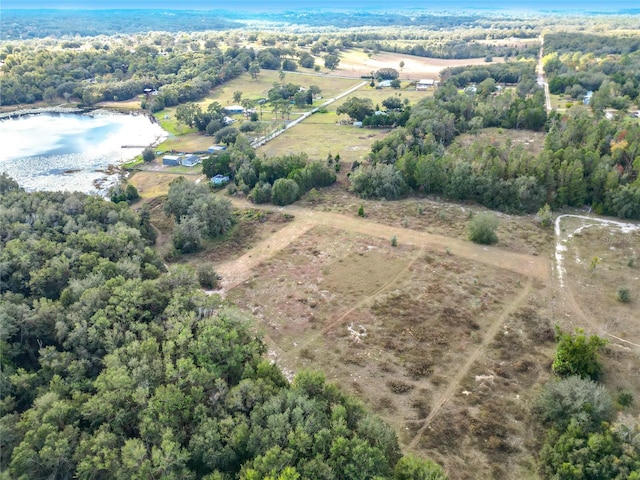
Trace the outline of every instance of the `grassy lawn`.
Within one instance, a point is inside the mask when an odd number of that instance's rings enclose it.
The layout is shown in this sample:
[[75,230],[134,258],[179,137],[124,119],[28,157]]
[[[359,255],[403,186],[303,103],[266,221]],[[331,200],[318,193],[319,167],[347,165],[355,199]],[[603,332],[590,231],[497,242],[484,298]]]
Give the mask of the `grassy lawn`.
[[173,135],[183,135],[197,132],[197,129],[189,127],[179,122],[175,117],[177,106],[167,108],[155,113],[154,116],[163,129]]
[[155,150],[170,151],[180,151],[189,152],[204,151],[215,142],[213,138],[199,133],[189,133],[181,136],[172,136],[158,146]]
[[[302,152],[306,152],[311,159],[325,159],[330,152],[333,156],[339,153],[344,162],[362,161],[366,159],[374,142],[383,138],[388,133],[388,129],[366,129],[358,128],[348,125],[335,125],[335,114],[317,114],[276,138],[258,149],[258,156],[264,154],[268,157]],[[331,122],[324,121],[332,118]],[[316,119],[323,120],[316,123]]]
[[[402,86],[400,89],[386,88],[377,89],[367,86],[363,87],[355,92],[350,96],[355,96],[361,98],[368,98],[372,100],[374,106],[379,105],[382,109],[382,102],[386,99],[393,96],[398,96],[403,102],[405,98],[409,98],[409,105],[415,104],[422,99],[433,94],[433,90],[427,91],[416,91],[414,87],[409,87],[409,82],[402,82]],[[339,100],[327,108],[335,111],[336,108],[348,100],[349,96]]]

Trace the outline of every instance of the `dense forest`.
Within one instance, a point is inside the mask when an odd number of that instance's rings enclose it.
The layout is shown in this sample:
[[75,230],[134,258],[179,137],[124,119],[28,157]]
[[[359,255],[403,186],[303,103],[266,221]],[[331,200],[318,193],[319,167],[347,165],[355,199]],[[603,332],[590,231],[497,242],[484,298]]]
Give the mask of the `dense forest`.
[[638,101],[640,90],[640,35],[618,36],[595,35],[580,33],[553,33],[545,36],[545,55],[543,62],[545,72],[548,76],[549,90],[555,94],[564,94],[573,99],[582,100],[590,90],[594,95],[587,101],[596,113],[606,108],[625,110]]
[[[355,193],[366,198],[397,199],[411,189],[442,195],[452,200],[474,201],[493,209],[511,212],[534,212],[546,203],[554,207],[591,205],[595,211],[625,218],[640,218],[640,183],[639,174],[640,125],[630,119],[611,121],[599,116],[591,116],[586,107],[575,106],[563,114],[554,112],[547,117],[543,104],[543,92],[533,80],[533,66],[517,75],[518,87],[497,92],[497,82],[516,77],[510,70],[514,67],[507,64],[450,71],[448,81],[437,90],[433,97],[426,98],[413,107],[406,123],[373,146],[369,164],[357,167],[351,175],[352,188]],[[460,148],[452,145],[455,138],[464,133],[475,133],[486,127],[513,129],[543,130],[547,132],[543,152],[534,156],[522,146],[485,141],[474,142],[470,148]],[[460,90],[457,85],[466,85],[466,81],[480,81],[476,86]]]
[[34,41],[3,44],[0,53],[2,75],[2,94],[0,101],[1,105],[28,104],[43,100],[47,102],[76,100],[88,106],[101,101],[120,101],[138,97],[146,89],[155,90],[143,103],[143,107],[155,112],[167,107],[201,99],[213,88],[245,72],[255,77],[262,69],[294,71],[300,67],[312,72],[315,66],[315,59],[311,54],[325,57],[351,46],[348,42],[335,39],[329,42],[321,36],[310,37],[300,42],[305,49],[294,46],[276,47],[276,36],[265,35],[260,38],[255,34],[249,35],[251,41],[260,41],[261,48],[241,46],[227,38],[227,42],[236,44],[222,49],[217,46],[222,39],[213,33],[174,35],[163,33],[150,33],[141,38],[122,36],[111,38],[100,37],[93,40],[65,40],[55,44],[60,48],[53,48],[46,42]]
[[432,12],[380,11],[348,11],[310,9],[306,11],[292,11],[208,10],[174,10],[170,11],[149,9],[131,10],[74,10],[73,22],[69,22],[69,15],[63,10],[20,10],[6,9],[0,19],[0,28],[4,39],[27,39],[31,38],[87,36],[125,34],[151,31],[178,32],[193,32],[239,28],[245,28],[249,21],[261,20],[264,28],[277,30],[283,24],[310,27],[329,27],[337,31],[345,28],[402,26],[406,28],[427,28],[433,31],[442,31],[460,28],[495,28],[505,30],[521,27],[524,18],[517,14],[494,16],[490,12],[461,15]]
[[154,235],[146,209],[136,214],[124,203],[114,204],[99,198],[76,193],[25,193],[14,181],[5,176],[0,177],[0,339],[1,365],[0,442],[2,478],[31,479],[59,478],[184,479],[335,479],[346,478],[445,479],[444,473],[435,463],[401,455],[394,430],[327,382],[320,373],[301,373],[290,384],[277,367],[263,359],[265,346],[256,333],[251,317],[199,289],[197,276],[191,267],[179,266],[166,270],[153,248]]

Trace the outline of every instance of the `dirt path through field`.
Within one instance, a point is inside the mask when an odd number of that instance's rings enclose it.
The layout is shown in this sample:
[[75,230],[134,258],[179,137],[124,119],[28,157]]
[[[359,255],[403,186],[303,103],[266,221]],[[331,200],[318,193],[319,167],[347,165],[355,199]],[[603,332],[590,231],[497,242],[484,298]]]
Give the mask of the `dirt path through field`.
[[453,377],[449,377],[449,382],[446,388],[437,398],[434,402],[428,416],[409,444],[410,448],[414,449],[431,423],[438,415],[446,403],[456,392],[460,387],[461,383],[468,373],[473,365],[486,350],[487,346],[491,343],[509,315],[515,311],[529,295],[533,282],[533,277],[529,276],[527,281],[523,289],[516,298],[505,307],[502,312],[490,325],[483,338],[481,343],[458,370]]
[[[550,270],[549,263],[541,257],[511,252],[493,247],[478,245],[468,241],[420,231],[381,224],[356,217],[336,213],[313,210],[294,205],[285,207],[261,206],[257,208],[290,214],[295,217],[291,224],[275,233],[270,237],[257,245],[243,256],[216,266],[217,270],[223,277],[222,286],[224,290],[229,290],[250,278],[252,270],[262,262],[272,257],[314,226],[323,225],[369,236],[390,239],[395,236],[399,244],[407,244],[421,248],[427,245],[448,250],[451,255],[458,256],[539,279],[544,281],[548,279]],[[245,200],[231,199],[238,208],[256,208],[256,206]]]
[[[564,265],[564,257],[567,250],[566,244],[571,237],[587,228],[604,225],[618,230],[624,234],[640,229],[640,225],[632,223],[581,215],[567,214],[556,217],[554,232],[556,237],[555,260],[554,269],[559,285],[559,290],[565,303],[569,304],[572,310],[578,317],[580,321],[575,323],[579,325],[588,325],[596,331],[601,331],[601,334],[613,339],[621,346],[626,349],[629,346],[640,348],[640,344],[633,341],[623,339],[604,330],[601,322],[598,321],[585,312],[575,297],[572,289],[565,278],[566,273]],[[581,220],[590,223],[585,223],[569,232],[565,232],[561,227],[562,220],[570,218]]]
[[255,268],[263,262],[274,256],[293,242],[302,235],[314,227],[314,223],[309,221],[292,221],[292,222],[269,237],[255,245],[250,251],[238,258],[218,265],[216,267],[216,271],[222,278],[222,288],[227,291],[237,286],[250,278]]

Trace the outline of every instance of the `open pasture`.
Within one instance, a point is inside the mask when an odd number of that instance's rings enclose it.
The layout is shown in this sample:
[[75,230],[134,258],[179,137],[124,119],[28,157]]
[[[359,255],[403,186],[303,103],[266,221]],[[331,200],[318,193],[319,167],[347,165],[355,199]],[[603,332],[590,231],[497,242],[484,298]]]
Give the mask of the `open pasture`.
[[[419,80],[425,78],[438,79],[440,73],[444,68],[468,65],[481,65],[487,63],[484,58],[458,59],[442,59],[412,56],[400,53],[382,52],[370,55],[361,49],[351,49],[341,53],[339,67],[330,73],[334,75],[355,76],[369,75],[381,68],[393,68],[398,70],[400,80]],[[490,63],[502,63],[505,59],[495,58]],[[400,62],[404,62],[403,68],[400,67]]]
[[353,161],[363,162],[368,155],[374,142],[383,138],[388,133],[388,129],[377,129],[373,130],[358,128],[351,125],[337,125],[335,121],[329,124],[326,120],[338,118],[335,114],[316,114],[258,149],[258,156],[263,154],[268,157],[285,155],[295,153],[306,152],[311,159],[326,159],[329,154],[335,155],[339,153],[342,161],[350,166]]

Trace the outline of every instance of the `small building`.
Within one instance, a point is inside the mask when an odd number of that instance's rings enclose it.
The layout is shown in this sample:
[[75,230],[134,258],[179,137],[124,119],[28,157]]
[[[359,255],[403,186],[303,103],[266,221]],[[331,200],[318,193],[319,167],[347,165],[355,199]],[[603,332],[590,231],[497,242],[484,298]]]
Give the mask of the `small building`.
[[165,155],[162,160],[163,165],[170,166],[177,166],[181,164],[182,156],[178,155]]
[[361,121],[354,121],[353,124],[354,127],[361,128],[363,127],[363,122]]
[[416,86],[416,90],[419,91],[425,91],[431,88],[435,87],[435,80],[431,79],[422,79],[417,82]]
[[213,145],[209,147],[208,148],[208,153],[212,154],[224,151],[227,147],[223,145]]
[[230,180],[228,176],[220,175],[222,174],[218,174],[211,178],[211,182],[216,186],[221,186],[227,184]]
[[201,162],[200,158],[196,155],[186,155],[181,161],[182,166],[192,167],[200,163]]
[[594,92],[592,91],[587,91],[583,99],[583,104],[585,105],[589,105],[590,103]]
[[228,106],[223,108],[224,112],[230,115],[237,114],[242,114],[244,111],[244,107],[237,105],[231,105],[233,106]]
[[386,88],[391,87],[391,80],[383,80],[378,83],[378,84],[379,87],[383,88],[388,87]]

